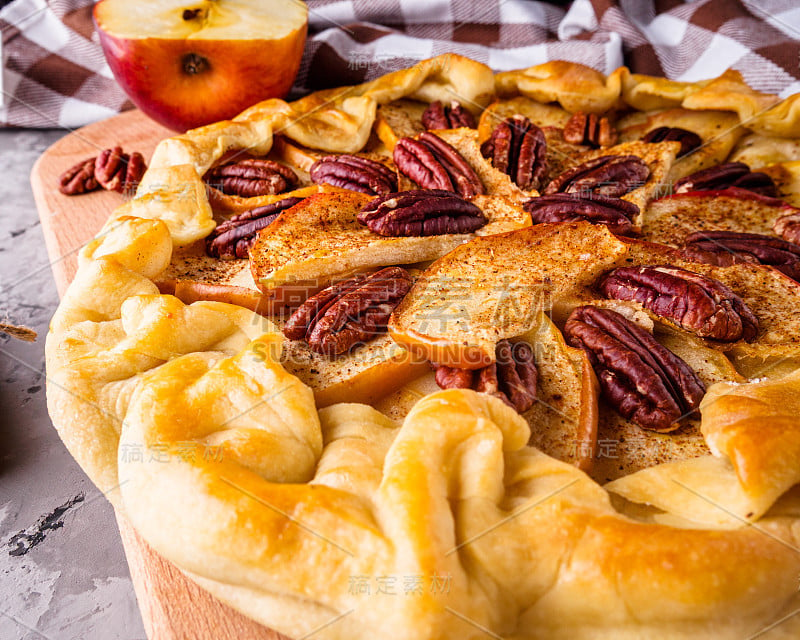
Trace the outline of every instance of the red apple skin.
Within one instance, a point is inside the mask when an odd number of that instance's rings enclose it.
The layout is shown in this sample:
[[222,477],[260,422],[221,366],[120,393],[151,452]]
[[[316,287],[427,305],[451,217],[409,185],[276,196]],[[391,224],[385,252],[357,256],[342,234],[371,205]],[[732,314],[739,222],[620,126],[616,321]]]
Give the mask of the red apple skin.
[[[181,132],[221,120],[229,119],[261,100],[284,97],[290,89],[299,68],[306,36],[306,24],[279,40],[185,40],[154,38],[119,38],[104,31],[95,14],[95,24],[106,59],[116,80],[136,106],[155,121],[173,130]],[[190,53],[207,60],[208,67],[194,74],[186,73],[184,60]]]

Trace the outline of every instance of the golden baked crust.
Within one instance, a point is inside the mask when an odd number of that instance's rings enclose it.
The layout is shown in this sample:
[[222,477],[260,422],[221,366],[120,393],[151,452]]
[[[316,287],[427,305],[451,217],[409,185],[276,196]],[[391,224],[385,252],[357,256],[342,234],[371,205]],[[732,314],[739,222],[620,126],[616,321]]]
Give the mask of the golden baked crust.
[[[800,138],[800,100],[774,101],[747,88],[735,74],[692,85],[639,76],[622,69],[607,77],[576,64],[556,62],[496,76],[476,62],[448,54],[359,86],[321,92],[290,104],[275,99],[255,106],[234,119],[189,132],[159,144],[136,198],[112,214],[102,232],[80,252],[79,270],[52,321],[47,343],[48,407],[60,436],[90,477],[156,550],[244,614],[296,638],[477,638],[489,635],[510,638],[739,638],[754,635],[792,611],[800,573],[800,512],[786,491],[800,481],[800,371],[794,365],[762,380],[713,384],[702,406],[701,432],[709,455],[650,467],[602,487],[579,469],[529,446],[530,423],[498,399],[466,390],[430,391],[429,380],[404,389],[423,396],[401,421],[366,405],[345,403],[318,410],[313,390],[281,366],[283,339],[275,322],[240,306],[207,300],[187,304],[157,288],[176,251],[200,241],[216,226],[201,177],[229,148],[247,148],[266,155],[278,130],[298,144],[338,152],[358,152],[368,140],[378,106],[405,98],[423,101],[462,99],[485,107],[495,90],[502,100],[519,96],[561,104],[567,111],[606,111],[624,104],[640,109],[720,110],[737,114],[740,125],[763,137]],[[541,270],[556,316],[586,299],[586,288],[603,269],[627,258],[679,264],[663,247],[623,240],[585,222],[532,227],[476,239],[448,254],[416,284],[419,292],[450,267],[456,276],[484,261],[502,264],[474,247],[508,245],[505,269],[512,273],[535,244],[539,254],[523,265]],[[796,287],[771,270],[744,264],[730,269],[693,265],[747,295],[766,326],[755,345],[739,345],[741,359],[796,358],[800,331]],[[521,337],[556,344],[581,391],[568,398],[572,412],[588,426],[593,376],[542,315],[511,318],[495,331],[468,331],[461,342],[488,355],[499,337]],[[407,310],[420,301],[417,295],[401,303],[391,334],[410,347],[423,333]],[[696,347],[689,350],[705,363],[707,379],[739,376]],[[791,185],[798,171],[787,163],[778,167]],[[796,633],[796,619],[787,619],[775,632]],[[311,200],[352,198],[335,193],[312,196]],[[451,349],[453,340],[426,345]]]

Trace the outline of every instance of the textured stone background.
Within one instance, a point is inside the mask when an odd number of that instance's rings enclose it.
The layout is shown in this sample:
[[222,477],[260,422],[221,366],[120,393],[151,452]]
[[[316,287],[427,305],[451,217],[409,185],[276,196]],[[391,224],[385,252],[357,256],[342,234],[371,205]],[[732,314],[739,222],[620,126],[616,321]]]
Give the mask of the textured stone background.
[[58,299],[29,182],[29,173],[37,157],[65,131],[0,131],[0,316],[35,329],[40,335],[35,343],[22,343],[0,333],[0,635],[1,639],[48,640],[137,640],[145,637],[112,508],[79,468],[58,438],[46,412],[44,368],[44,338]]

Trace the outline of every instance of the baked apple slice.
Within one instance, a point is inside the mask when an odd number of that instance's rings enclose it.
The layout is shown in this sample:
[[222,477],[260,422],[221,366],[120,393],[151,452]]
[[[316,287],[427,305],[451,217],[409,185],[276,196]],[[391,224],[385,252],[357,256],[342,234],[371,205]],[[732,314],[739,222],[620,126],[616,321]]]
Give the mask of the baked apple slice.
[[608,231],[585,222],[571,222],[559,224],[543,224],[504,234],[479,238],[457,248],[423,272],[410,292],[394,312],[388,328],[395,340],[430,360],[447,366],[477,369],[493,362],[497,341],[523,335],[533,327],[537,312],[552,310],[557,319],[563,319],[569,311],[583,300],[598,297],[588,293],[596,279],[627,255],[627,245]]
[[[429,371],[428,362],[413,358],[407,350],[394,342],[388,334],[383,334],[347,354],[331,357],[321,355],[311,350],[305,342],[286,340],[281,361],[287,372],[296,376],[313,390],[316,404],[320,408],[342,402],[372,403]],[[282,322],[275,322],[279,327]]]
[[[620,123],[620,139],[625,142],[639,140],[679,140],[684,144],[669,172],[669,182],[726,161],[732,149],[745,131],[739,126],[739,118],[731,112],[715,111],[694,111],[686,109],[670,109],[647,115],[637,112],[633,115],[639,122],[622,119]],[[690,137],[694,137],[693,144],[687,145]]]
[[[434,235],[394,236],[379,235],[358,220],[359,212],[375,198],[364,194],[351,191],[311,196],[289,210],[260,234],[250,251],[250,260],[254,281],[263,292],[271,296],[278,295],[278,290],[289,286],[306,287],[310,290],[320,289],[337,280],[377,267],[418,263],[438,258],[473,237],[474,233],[441,233]],[[487,222],[475,234],[495,233],[526,226],[528,215],[502,198],[487,199],[483,214]]]
[[726,354],[740,374],[746,378],[754,380],[766,377],[777,379],[789,374],[800,368],[800,343],[779,345],[749,344],[737,344]]
[[776,237],[772,226],[779,217],[798,211],[781,200],[758,195],[741,189],[726,189],[719,191],[695,191],[667,196],[651,202],[641,216],[642,221],[641,230],[644,239],[677,247],[682,246],[689,235],[696,232],[715,231],[729,231],[755,233]]
[[785,163],[796,163],[800,158],[800,139],[763,135],[755,133],[750,133],[739,139],[736,145],[728,158],[729,162],[742,162],[756,169],[762,169],[773,165]]
[[399,139],[403,137],[413,137],[426,130],[422,122],[422,116],[429,105],[418,101],[406,99],[400,99],[378,107],[374,127],[376,133],[388,149],[392,150]]
[[[776,184],[780,193],[780,197],[789,204],[795,207],[800,207],[800,160],[791,160],[793,161],[782,162],[763,167],[759,169],[771,177]],[[758,167],[754,162],[751,166]]]
[[582,351],[566,344],[562,334],[545,313],[539,313],[534,328],[517,338],[530,344],[534,352],[538,375],[536,403],[522,415],[531,426],[530,444],[559,460],[573,464],[585,471],[591,469],[596,452],[598,417],[598,391],[597,382],[586,354]]

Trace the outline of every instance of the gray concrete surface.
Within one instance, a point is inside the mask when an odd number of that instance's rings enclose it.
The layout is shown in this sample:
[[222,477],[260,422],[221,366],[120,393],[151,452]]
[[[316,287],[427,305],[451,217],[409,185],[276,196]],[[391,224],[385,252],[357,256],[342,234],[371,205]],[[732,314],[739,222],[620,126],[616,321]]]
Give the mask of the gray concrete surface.
[[51,424],[46,410],[44,370],[44,338],[58,299],[29,182],[29,172],[38,155],[66,132],[0,130],[0,316],[35,329],[40,334],[35,344],[22,343],[0,333],[0,640],[132,640],[145,636],[112,508],[69,455]]

